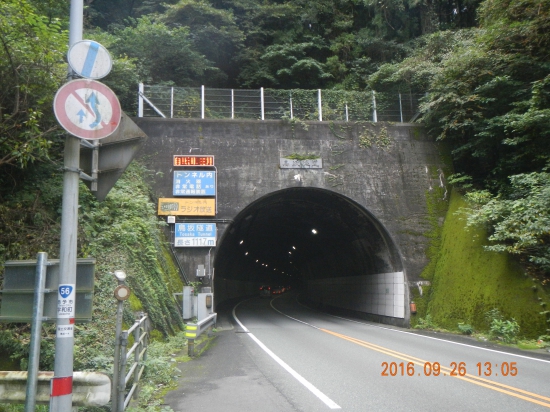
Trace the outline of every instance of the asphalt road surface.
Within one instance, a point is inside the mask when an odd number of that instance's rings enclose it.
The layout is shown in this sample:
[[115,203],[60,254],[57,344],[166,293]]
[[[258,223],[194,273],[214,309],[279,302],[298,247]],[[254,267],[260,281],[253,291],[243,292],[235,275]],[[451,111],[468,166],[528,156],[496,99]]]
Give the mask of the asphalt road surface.
[[199,357],[181,365],[182,375],[178,389],[169,393],[164,400],[174,411],[222,411],[226,412],[259,411],[303,411],[312,412],[336,410],[351,411],[537,411],[550,410],[550,355],[508,349],[470,339],[433,333],[429,334],[367,322],[333,316],[316,311],[300,304],[295,293],[288,293],[274,299],[254,298],[241,302],[230,312],[220,313],[219,328],[213,345]]

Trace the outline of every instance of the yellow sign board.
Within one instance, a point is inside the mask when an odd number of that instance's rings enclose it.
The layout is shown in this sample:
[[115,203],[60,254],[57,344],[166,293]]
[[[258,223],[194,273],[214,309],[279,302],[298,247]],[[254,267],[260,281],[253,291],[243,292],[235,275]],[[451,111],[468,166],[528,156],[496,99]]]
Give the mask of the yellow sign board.
[[158,211],[158,215],[190,216],[215,216],[216,211],[214,198],[159,198]]

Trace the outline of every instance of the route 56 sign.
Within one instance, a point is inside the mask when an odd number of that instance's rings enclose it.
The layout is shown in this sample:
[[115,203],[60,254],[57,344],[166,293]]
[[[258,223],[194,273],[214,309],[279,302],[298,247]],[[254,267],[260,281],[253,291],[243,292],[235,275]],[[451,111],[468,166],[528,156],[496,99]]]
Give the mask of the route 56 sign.
[[110,135],[115,132],[121,121],[121,107],[117,97],[109,87],[97,81],[85,79],[79,79],[68,82],[59,89],[54,99],[54,112],[59,123],[68,132],[77,137],[89,140],[101,139]]

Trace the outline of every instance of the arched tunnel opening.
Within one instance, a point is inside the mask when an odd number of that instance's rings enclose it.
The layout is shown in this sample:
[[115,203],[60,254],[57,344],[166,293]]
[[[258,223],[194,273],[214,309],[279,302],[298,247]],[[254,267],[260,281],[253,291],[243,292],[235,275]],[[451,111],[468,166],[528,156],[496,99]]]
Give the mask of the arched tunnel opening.
[[289,188],[268,194],[252,203],[240,212],[225,231],[218,245],[214,261],[215,275],[214,289],[217,302],[257,293],[258,287],[265,284],[290,286],[300,290],[300,295],[306,300],[324,308],[344,310],[364,318],[386,323],[404,324],[408,322],[406,278],[400,253],[384,226],[366,209],[349,198],[325,189],[311,188]]

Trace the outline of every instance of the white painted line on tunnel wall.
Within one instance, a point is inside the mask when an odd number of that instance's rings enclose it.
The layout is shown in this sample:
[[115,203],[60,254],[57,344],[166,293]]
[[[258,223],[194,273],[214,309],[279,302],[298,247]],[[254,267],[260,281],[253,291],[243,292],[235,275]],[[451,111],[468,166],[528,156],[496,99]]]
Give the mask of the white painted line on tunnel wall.
[[293,369],[269,349],[244,326],[237,317],[235,310],[241,302],[233,308],[232,315],[235,320],[251,339],[282,367],[311,392],[331,409],[341,409],[341,407],[333,401]]

